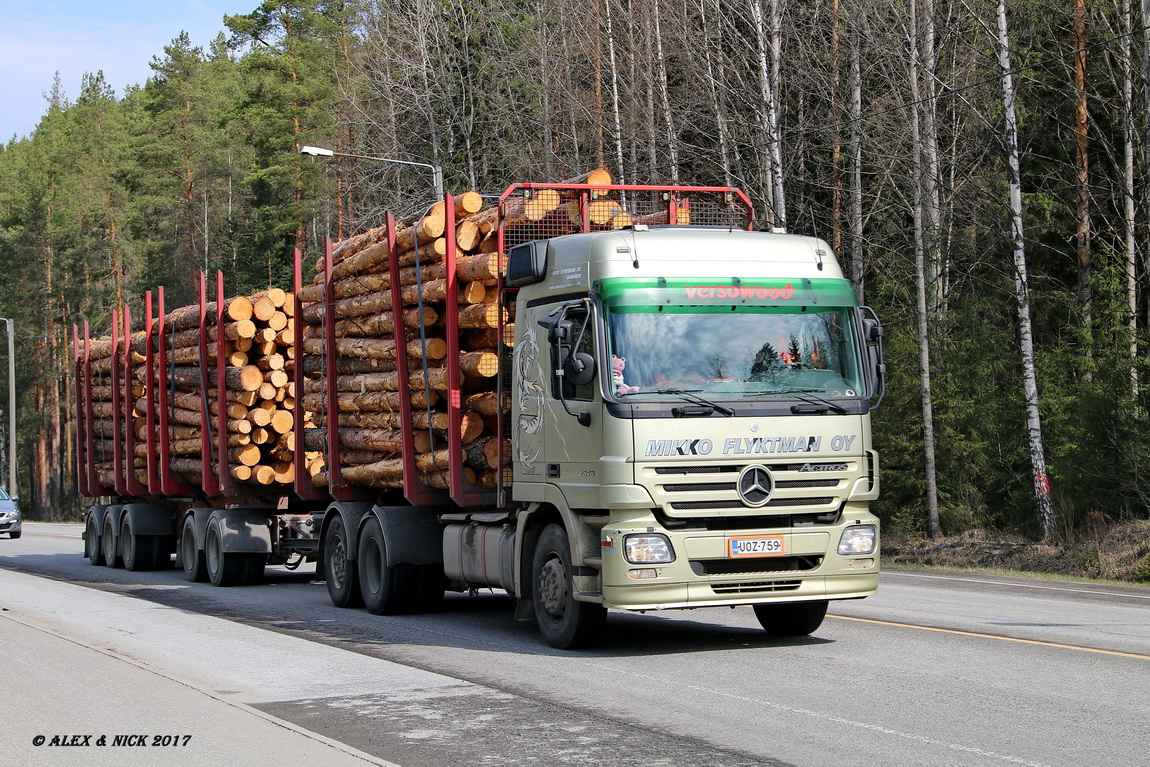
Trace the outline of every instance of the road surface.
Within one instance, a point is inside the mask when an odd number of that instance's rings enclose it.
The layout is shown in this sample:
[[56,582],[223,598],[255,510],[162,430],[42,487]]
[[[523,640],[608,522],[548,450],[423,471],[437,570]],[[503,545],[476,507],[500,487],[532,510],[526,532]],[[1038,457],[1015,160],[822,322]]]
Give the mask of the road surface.
[[[25,671],[49,663],[59,683],[27,688],[0,674],[0,699],[13,702],[0,744],[39,759],[50,751],[29,745],[37,734],[50,737],[33,712],[67,708],[69,684],[80,693],[98,689],[121,727],[86,719],[108,711],[78,712],[62,732],[97,735],[123,731],[163,735],[148,716],[189,702],[150,700],[118,677],[125,662],[138,674],[158,676],[230,709],[228,730],[189,721],[191,744],[172,765],[203,756],[244,765],[241,743],[257,718],[342,759],[417,767],[449,765],[645,766],[840,765],[1081,765],[1125,767],[1146,762],[1150,748],[1150,708],[1145,702],[1150,666],[1150,589],[990,575],[953,575],[914,571],[885,571],[878,597],[834,604],[824,626],[812,637],[788,641],[765,636],[748,608],[634,615],[612,612],[600,646],[574,654],[547,648],[531,623],[515,623],[510,599],[496,594],[450,595],[440,613],[386,618],[334,607],[308,573],[269,568],[265,585],[226,589],[186,582],[179,571],[133,573],[89,565],[81,555],[80,527],[26,524],[22,540],[0,539],[0,633],[15,623],[26,638],[17,652]],[[67,668],[35,652],[37,635],[44,647],[66,640],[101,657],[100,667]],[[74,760],[26,764],[93,764]]]

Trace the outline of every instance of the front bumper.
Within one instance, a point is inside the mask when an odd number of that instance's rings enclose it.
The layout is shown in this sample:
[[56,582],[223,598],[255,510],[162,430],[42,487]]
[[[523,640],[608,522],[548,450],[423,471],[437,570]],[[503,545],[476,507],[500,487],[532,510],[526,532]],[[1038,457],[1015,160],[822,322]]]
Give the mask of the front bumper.
[[17,517],[0,520],[0,533],[22,532],[22,523],[21,518]]
[[[651,517],[631,519],[624,523],[610,523],[604,527],[602,594],[605,606],[634,611],[753,604],[770,602],[857,599],[875,594],[879,578],[878,540],[873,554],[842,556],[836,552],[843,529],[858,524],[879,524],[863,505],[848,504],[837,525],[759,530],[703,531],[673,532],[662,529]],[[666,536],[675,552],[675,561],[664,564],[632,564],[625,561],[621,547],[624,535],[653,532]],[[760,534],[784,537],[786,556],[731,559],[727,554],[728,537]],[[638,580],[630,576],[639,569],[655,576]]]

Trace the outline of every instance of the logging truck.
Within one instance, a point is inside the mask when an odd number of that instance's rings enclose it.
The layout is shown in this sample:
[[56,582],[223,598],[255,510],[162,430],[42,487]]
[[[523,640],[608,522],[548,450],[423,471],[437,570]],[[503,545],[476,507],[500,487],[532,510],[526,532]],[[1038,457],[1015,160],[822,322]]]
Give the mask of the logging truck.
[[86,513],[85,551],[92,564],[136,570],[177,566],[187,579],[222,586],[256,583],[270,564],[291,568],[312,561],[334,604],[387,615],[436,609],[447,591],[503,590],[514,599],[516,619],[534,621],[550,646],[572,650],[595,642],[611,609],[632,611],[747,605],[768,633],[805,636],[820,627],[829,601],[865,598],[877,589],[879,524],[868,508],[879,491],[879,461],[871,442],[870,415],[885,390],[881,324],[858,299],[826,242],[815,238],[752,230],[753,206],[733,188],[624,186],[598,172],[575,182],[514,184],[487,208],[479,194],[449,195],[414,220],[387,217],[383,225],[328,247],[316,263],[296,257],[292,289],[229,296],[223,275],[201,276],[199,303],[165,312],[163,288],[144,296],[139,324],[126,305],[113,312],[110,334],[93,339],[88,326],[74,328],[76,457],[80,493],[99,499]]

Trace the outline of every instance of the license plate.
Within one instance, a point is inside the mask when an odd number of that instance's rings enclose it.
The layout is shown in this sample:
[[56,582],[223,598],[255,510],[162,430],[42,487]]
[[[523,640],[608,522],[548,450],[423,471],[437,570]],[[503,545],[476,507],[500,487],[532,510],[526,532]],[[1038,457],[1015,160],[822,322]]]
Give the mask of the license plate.
[[783,536],[743,536],[727,538],[727,545],[728,556],[732,558],[745,557],[755,557],[780,556],[785,554],[785,545]]

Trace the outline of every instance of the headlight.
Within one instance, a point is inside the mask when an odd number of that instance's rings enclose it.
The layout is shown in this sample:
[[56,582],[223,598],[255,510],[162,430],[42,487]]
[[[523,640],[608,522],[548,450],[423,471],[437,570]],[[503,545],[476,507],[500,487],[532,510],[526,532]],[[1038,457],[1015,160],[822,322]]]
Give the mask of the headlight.
[[843,530],[838,547],[838,555],[845,556],[867,555],[874,553],[876,540],[876,527],[872,525],[855,525]]
[[665,536],[657,534],[636,534],[624,536],[624,554],[626,561],[633,564],[650,563],[668,563],[674,561],[674,553],[669,541]]

